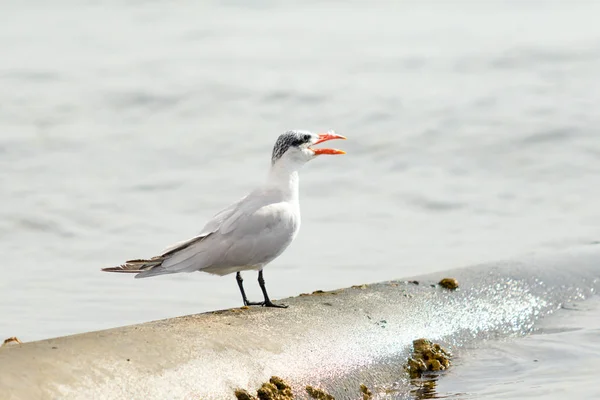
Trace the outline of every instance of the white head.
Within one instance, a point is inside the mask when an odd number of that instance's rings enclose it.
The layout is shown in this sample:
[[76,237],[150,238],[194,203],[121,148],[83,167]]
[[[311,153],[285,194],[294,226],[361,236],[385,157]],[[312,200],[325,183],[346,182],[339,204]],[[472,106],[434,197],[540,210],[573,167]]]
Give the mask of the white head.
[[296,130],[292,130],[284,133],[279,136],[274,146],[272,154],[272,165],[284,163],[299,167],[319,155],[326,154],[334,155],[339,154],[346,154],[342,150],[323,148],[316,149],[311,146],[333,139],[346,139],[344,136],[338,135],[332,131],[322,134],[316,134],[308,131]]

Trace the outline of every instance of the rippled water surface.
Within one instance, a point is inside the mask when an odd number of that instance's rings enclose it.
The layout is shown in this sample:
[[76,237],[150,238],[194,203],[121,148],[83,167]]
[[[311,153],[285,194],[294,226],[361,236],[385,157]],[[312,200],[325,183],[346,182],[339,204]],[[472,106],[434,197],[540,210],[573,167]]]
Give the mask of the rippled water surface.
[[[540,250],[558,249],[600,238],[600,131],[600,31],[598,2],[525,1],[445,2],[181,2],[176,6],[166,1],[30,1],[0,4],[0,250],[3,268],[0,283],[0,335],[30,340],[239,305],[240,299],[233,276],[221,278],[198,273],[141,280],[98,272],[126,259],[153,256],[167,245],[194,235],[215,212],[242,196],[265,178],[274,139],[286,129],[336,130],[350,139],[340,145],[348,156],[320,158],[310,163],[301,174],[302,230],[292,247],[266,269],[267,286],[274,298],[433,271]],[[253,298],[260,294],[249,272],[245,279]]]
[[600,357],[600,296],[596,296],[583,303],[569,305],[542,322],[536,333],[529,337],[481,344],[478,348],[463,350],[454,368],[436,382],[424,384],[420,391],[415,390],[415,398],[490,399],[514,399],[523,398],[558,399],[600,399],[600,387],[597,383],[597,364]]

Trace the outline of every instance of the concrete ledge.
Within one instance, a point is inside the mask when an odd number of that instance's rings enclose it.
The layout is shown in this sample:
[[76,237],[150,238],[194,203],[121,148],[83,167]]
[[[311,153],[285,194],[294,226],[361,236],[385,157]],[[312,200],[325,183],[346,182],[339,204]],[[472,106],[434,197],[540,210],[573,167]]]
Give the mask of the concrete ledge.
[[[402,369],[413,338],[423,337],[443,342],[451,348],[489,337],[526,334],[533,329],[536,320],[558,309],[562,303],[584,299],[600,289],[600,247],[591,246],[558,254],[484,265],[408,279],[420,281],[418,285],[404,281],[387,282],[282,300],[290,305],[289,309],[235,309],[152,322],[131,326],[22,344],[0,349],[0,397],[7,400],[20,399],[231,399],[235,388],[255,389],[272,375],[281,376],[293,385],[297,394],[304,394],[303,385],[322,386],[338,398],[356,397],[361,382],[372,388],[393,386],[401,392],[409,380]],[[458,291],[449,291],[434,284],[447,275],[457,278],[461,285]]]

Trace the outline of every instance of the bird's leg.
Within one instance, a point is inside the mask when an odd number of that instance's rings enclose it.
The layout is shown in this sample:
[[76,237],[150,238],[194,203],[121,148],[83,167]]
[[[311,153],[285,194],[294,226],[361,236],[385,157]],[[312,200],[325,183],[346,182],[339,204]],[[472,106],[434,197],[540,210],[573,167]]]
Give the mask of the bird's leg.
[[236,275],[236,279],[242,296],[243,300],[245,306],[254,305],[263,305],[263,303],[261,302],[251,302],[247,299],[243,285],[243,280],[240,272],[238,271]]
[[263,276],[263,272],[264,271],[260,270],[258,275],[258,279],[259,285],[263,293],[264,297],[264,301],[262,304],[263,306],[268,307],[282,308],[286,308],[289,306],[285,305],[280,305],[272,303],[267,293]]

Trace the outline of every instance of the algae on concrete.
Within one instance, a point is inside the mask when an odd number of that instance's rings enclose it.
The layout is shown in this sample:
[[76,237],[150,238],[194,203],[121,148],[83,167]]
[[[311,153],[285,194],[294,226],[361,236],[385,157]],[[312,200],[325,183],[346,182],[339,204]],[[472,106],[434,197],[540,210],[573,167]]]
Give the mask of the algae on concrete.
[[320,290],[316,290],[311,293],[302,293],[298,296],[301,297],[316,295],[337,295],[339,292],[339,290],[326,291]]
[[[432,371],[441,371],[447,369],[450,365],[450,360],[451,354],[439,345],[428,340],[421,338],[413,341],[413,355],[408,360],[405,367],[412,379],[420,378],[424,372]],[[295,400],[290,384],[276,376],[272,376],[268,382],[263,383],[257,391],[256,397],[247,391],[242,389],[235,390],[235,395],[238,400]],[[304,388],[311,398],[318,400],[335,400],[334,396],[321,389],[309,385]],[[360,384],[360,392],[363,400],[368,400],[372,399],[373,395],[366,385]]]
[[333,396],[321,389],[313,387],[309,385],[305,388],[309,396],[314,399],[319,400],[336,400]]
[[235,389],[234,395],[236,396],[237,400],[256,400],[256,397],[247,392],[246,390],[242,389],[237,389],[236,391]]
[[0,347],[10,346],[24,343],[22,342],[16,337],[10,337],[4,340],[2,345],[0,345]]
[[368,388],[366,385],[362,384],[360,386],[360,391],[362,394],[362,396],[363,400],[371,400],[372,398],[372,393]]
[[[263,383],[257,391],[256,397],[243,389],[237,389],[234,393],[237,399],[238,400],[292,400],[296,399],[292,392],[291,387],[286,381],[276,376],[272,376],[268,382]],[[312,399],[321,400],[335,400],[334,396],[321,389],[309,385],[305,387],[307,393]],[[363,400],[371,400],[373,395],[366,385],[362,384],[360,386],[360,392]]]
[[423,373],[431,371],[441,371],[447,369],[450,365],[451,354],[446,350],[442,348],[439,344],[435,344],[424,338],[413,340],[413,354],[411,358],[409,358],[405,367],[412,379],[419,378]]
[[290,385],[288,384],[282,379],[276,376],[272,376],[268,382],[262,384],[260,388],[257,391],[257,396],[253,396],[245,390],[239,389],[235,391],[235,395],[238,400],[293,400],[294,398]]
[[444,288],[451,290],[456,290],[459,286],[459,285],[458,281],[454,278],[443,278],[438,284]]

